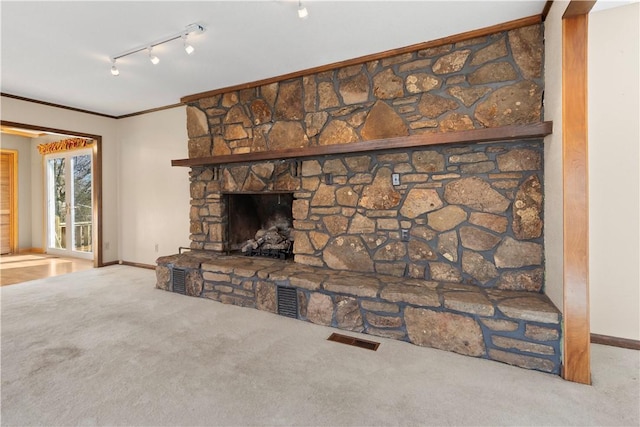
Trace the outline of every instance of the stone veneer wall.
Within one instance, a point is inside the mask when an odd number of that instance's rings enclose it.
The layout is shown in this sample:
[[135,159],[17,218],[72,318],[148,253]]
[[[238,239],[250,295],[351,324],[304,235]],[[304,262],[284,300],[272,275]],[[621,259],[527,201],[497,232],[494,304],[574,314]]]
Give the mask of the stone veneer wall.
[[[296,263],[381,273],[539,291],[542,285],[542,222],[539,215],[542,199],[542,152],[539,143],[517,145],[450,147],[303,160],[299,166],[285,161],[227,165],[219,168],[193,167],[191,175],[191,248],[224,251],[226,242],[226,207],[223,192],[295,191]],[[542,105],[542,64],[543,44],[540,24],[475,39],[409,53],[267,85],[202,98],[186,107],[190,158],[336,144],[420,134],[540,122]],[[505,260],[503,254],[524,253],[523,261]],[[401,186],[391,186],[391,173],[401,174]],[[400,229],[409,230],[409,242],[400,241]],[[324,184],[324,174],[332,174],[332,184]],[[351,248],[346,258],[344,248]]]

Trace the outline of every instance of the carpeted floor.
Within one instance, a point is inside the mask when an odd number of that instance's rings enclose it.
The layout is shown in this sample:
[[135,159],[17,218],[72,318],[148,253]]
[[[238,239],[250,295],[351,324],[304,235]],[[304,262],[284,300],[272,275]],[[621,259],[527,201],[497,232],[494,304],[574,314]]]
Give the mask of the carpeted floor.
[[640,422],[639,351],[592,345],[593,386],[578,385],[547,374],[381,338],[351,334],[382,342],[377,352],[325,340],[335,330],[255,310],[242,308],[156,290],[154,271],[114,265],[1,288],[1,335],[1,425],[134,425],[138,426],[165,425],[318,425],[619,425],[638,426]]

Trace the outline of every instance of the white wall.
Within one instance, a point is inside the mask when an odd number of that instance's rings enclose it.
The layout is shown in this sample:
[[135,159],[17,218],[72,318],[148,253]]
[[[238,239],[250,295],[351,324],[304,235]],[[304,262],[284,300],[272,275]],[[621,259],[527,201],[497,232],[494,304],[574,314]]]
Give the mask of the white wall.
[[2,134],[0,145],[2,149],[14,150],[18,152],[18,213],[17,217],[18,223],[18,251],[28,250],[32,248],[32,239],[31,216],[32,209],[31,184],[31,138],[23,137],[14,135]]
[[119,193],[121,225],[120,242],[121,259],[126,261],[154,265],[158,256],[176,254],[179,246],[189,246],[189,213],[190,207],[189,168],[171,166],[171,159],[187,158],[186,106],[175,108],[119,120],[118,127],[121,142],[119,158],[119,168],[120,184]]
[[591,331],[598,334],[640,340],[640,195],[640,127],[639,123],[640,111],[640,4],[634,4],[591,13],[589,17],[589,100],[589,115],[590,285]]
[[553,121],[553,133],[545,138],[544,146],[545,152],[544,164],[545,184],[544,220],[545,224],[545,292],[561,312],[563,308],[563,214],[562,161],[562,16],[568,4],[568,1],[554,1],[545,22],[545,72],[544,121]]
[[[62,109],[1,96],[0,100],[3,120],[25,124],[98,135],[102,135],[102,158],[103,162],[102,181],[103,223],[103,262],[118,261],[118,255],[117,251],[119,219],[118,213],[117,184],[118,179],[117,172],[118,155],[117,120],[109,118]],[[105,244],[109,244],[110,249],[105,249]]]

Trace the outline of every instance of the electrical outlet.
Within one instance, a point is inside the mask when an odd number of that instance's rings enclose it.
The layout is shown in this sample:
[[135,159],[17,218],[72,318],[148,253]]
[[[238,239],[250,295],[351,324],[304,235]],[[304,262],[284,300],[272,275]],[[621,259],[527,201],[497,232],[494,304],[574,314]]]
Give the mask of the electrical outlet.
[[409,229],[401,229],[401,240],[404,241],[408,241],[409,239]]
[[159,251],[159,245],[157,242],[155,245],[155,252],[158,253]]
[[398,173],[393,173],[392,176],[392,185],[396,186],[399,185],[400,185],[400,177]]

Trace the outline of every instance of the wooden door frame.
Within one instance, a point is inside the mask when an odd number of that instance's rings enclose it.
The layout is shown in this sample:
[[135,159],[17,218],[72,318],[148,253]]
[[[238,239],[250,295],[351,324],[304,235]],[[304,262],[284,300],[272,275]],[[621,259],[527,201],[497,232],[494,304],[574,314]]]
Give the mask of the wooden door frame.
[[562,375],[566,380],[587,384],[591,384],[590,359],[589,259],[588,121],[588,15],[596,1],[571,0],[562,17],[562,140],[563,162],[563,302],[564,333],[563,337],[564,363]]
[[30,130],[49,132],[92,139],[96,142],[91,145],[93,160],[93,189],[92,199],[94,206],[92,220],[94,224],[92,235],[94,257],[93,262],[94,267],[100,267],[104,266],[101,244],[103,235],[102,200],[102,136],[69,130],[58,129],[41,126],[6,121],[2,120],[0,124],[4,126],[22,128]]
[[10,194],[9,199],[10,203],[9,224],[10,228],[9,235],[9,247],[10,253],[17,253],[19,248],[18,241],[19,236],[18,233],[18,224],[19,220],[18,209],[18,169],[19,151],[12,149],[3,149],[0,149],[1,154],[8,154],[11,158],[10,183]]

